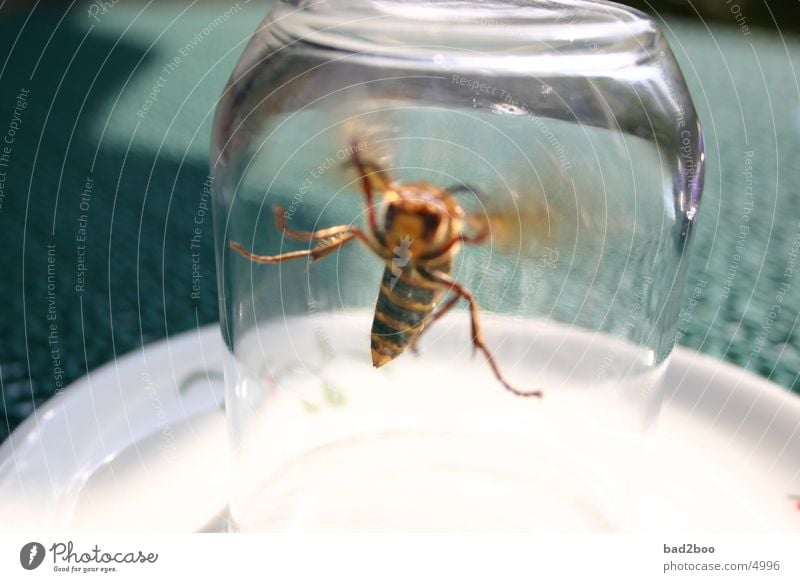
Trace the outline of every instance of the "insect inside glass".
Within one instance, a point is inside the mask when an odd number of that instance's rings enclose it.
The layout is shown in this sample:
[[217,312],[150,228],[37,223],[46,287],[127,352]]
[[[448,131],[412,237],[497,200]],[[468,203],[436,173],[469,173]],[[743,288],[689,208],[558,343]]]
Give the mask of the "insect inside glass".
[[[234,240],[229,242],[230,248],[253,262],[271,264],[307,257],[312,261],[322,259],[353,240],[360,241],[384,261],[385,266],[371,330],[371,353],[373,366],[380,367],[395,359],[408,348],[414,351],[422,333],[454,307],[461,298],[468,303],[471,317],[471,335],[474,348],[484,354],[498,381],[509,391],[521,397],[542,397],[540,390],[526,391],[518,390],[506,381],[483,337],[480,324],[478,303],[472,293],[451,276],[454,260],[462,244],[479,245],[487,241],[491,229],[488,221],[482,214],[466,212],[456,199],[457,193],[473,191],[467,187],[444,189],[426,182],[397,183],[385,169],[361,157],[358,144],[353,142],[351,162],[357,170],[365,199],[367,214],[367,231],[351,225],[335,226],[310,232],[293,230],[286,225],[284,208],[278,205],[273,208],[276,227],[291,239],[315,243],[308,249],[269,256],[255,254]],[[380,198],[380,218],[376,206],[376,198]]]

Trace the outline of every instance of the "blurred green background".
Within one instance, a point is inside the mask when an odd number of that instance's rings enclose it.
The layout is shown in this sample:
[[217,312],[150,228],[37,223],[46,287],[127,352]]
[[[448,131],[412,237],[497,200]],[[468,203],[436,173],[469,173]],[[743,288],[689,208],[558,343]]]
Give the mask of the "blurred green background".
[[[164,2],[121,1],[92,16],[89,2],[28,1],[0,3],[0,139],[14,129],[7,162],[0,176],[0,274],[0,441],[40,404],[71,381],[115,357],[160,338],[217,320],[211,224],[202,229],[200,252],[201,292],[192,298],[192,224],[207,179],[210,126],[216,101],[247,39],[271,2]],[[698,223],[678,338],[682,344],[737,364],[800,393],[799,280],[794,280],[793,246],[800,243],[800,94],[795,65],[800,62],[799,2],[711,1],[630,3],[653,12],[668,36],[692,92],[705,131],[708,162],[703,206]],[[740,236],[745,206],[746,159],[752,164],[755,203],[744,239]],[[181,55],[181,64],[170,71],[146,115],[137,115],[167,65]],[[224,13],[230,14],[213,32],[195,43],[199,31]]]
[[[669,15],[682,15],[692,18],[729,23],[738,19],[752,26],[775,28],[777,22],[783,30],[797,30],[800,26],[800,3],[794,0],[774,0],[767,2],[760,0],[628,0],[619,2],[652,14]],[[73,0],[4,0],[4,9],[29,9],[34,3],[42,7],[59,8],[76,4]],[[158,4],[201,5],[223,5],[227,3],[218,0],[198,0],[194,2],[183,0],[159,0]],[[133,6],[147,4],[147,0],[120,0],[114,4]],[[90,5],[92,1],[84,1],[83,4]]]

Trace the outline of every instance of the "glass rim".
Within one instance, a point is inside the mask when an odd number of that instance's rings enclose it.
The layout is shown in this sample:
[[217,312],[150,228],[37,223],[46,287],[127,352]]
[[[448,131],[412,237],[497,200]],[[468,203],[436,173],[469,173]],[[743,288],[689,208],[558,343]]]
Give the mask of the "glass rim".
[[544,0],[540,2],[474,2],[457,2],[450,0],[356,0],[347,4],[328,0],[279,0],[262,24],[290,50],[309,50],[354,58],[403,60],[417,68],[444,67],[462,69],[506,69],[510,73],[574,74],[580,70],[612,70],[634,66],[653,57],[670,53],[661,31],[651,18],[633,9],[607,2],[594,3],[583,0]]

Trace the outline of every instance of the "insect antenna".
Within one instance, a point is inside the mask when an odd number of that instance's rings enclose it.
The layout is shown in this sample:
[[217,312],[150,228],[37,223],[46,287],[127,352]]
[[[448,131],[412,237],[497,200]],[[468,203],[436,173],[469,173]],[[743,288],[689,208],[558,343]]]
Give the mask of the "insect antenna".
[[449,187],[445,189],[448,193],[455,195],[456,194],[467,193],[475,195],[478,199],[483,202],[488,201],[488,197],[484,191],[471,184],[460,184]]

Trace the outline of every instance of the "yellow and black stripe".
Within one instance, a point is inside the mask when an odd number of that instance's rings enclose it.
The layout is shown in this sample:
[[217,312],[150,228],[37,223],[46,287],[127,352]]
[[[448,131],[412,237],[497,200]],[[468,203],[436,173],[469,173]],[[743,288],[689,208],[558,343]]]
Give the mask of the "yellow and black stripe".
[[388,265],[384,271],[371,332],[371,346],[373,366],[379,367],[398,357],[421,331],[443,291],[421,277],[412,266],[406,267],[398,276],[393,274],[392,270]]

